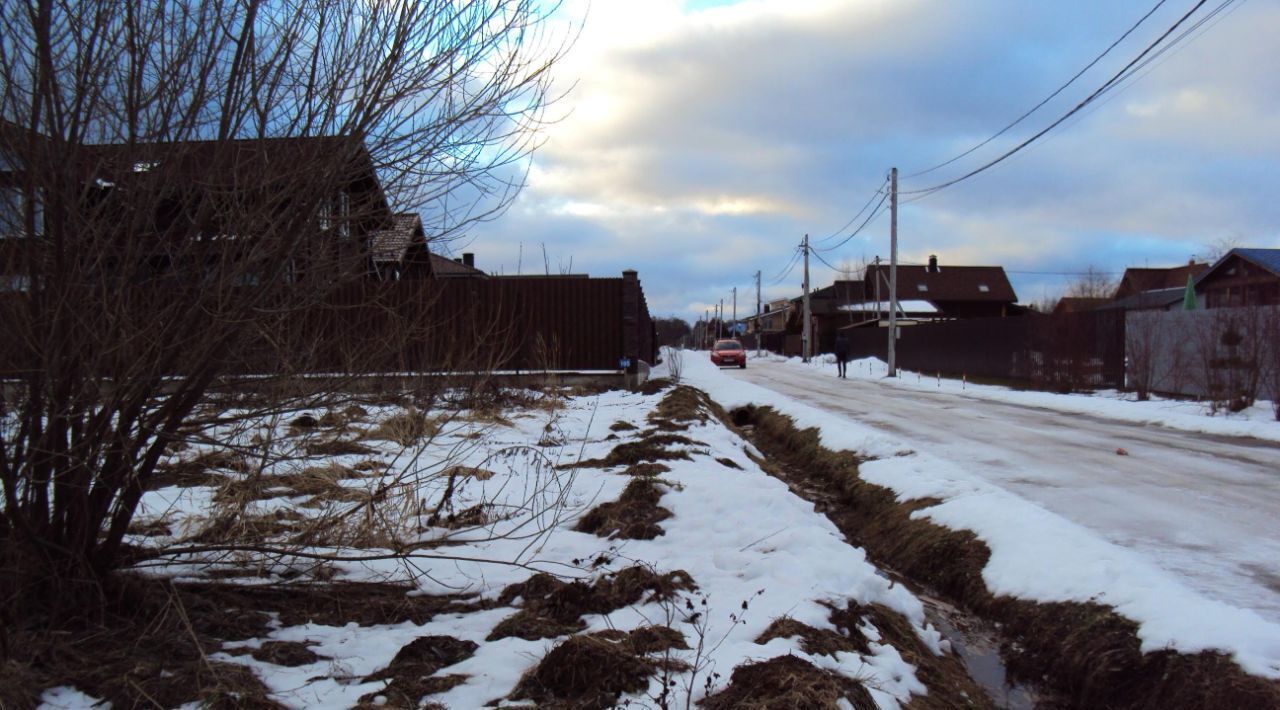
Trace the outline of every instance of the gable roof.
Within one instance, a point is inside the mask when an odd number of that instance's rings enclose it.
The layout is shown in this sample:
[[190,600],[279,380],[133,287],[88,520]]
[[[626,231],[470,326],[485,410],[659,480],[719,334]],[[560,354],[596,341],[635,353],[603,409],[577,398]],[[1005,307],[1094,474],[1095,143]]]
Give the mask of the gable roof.
[[468,266],[458,261],[451,260],[447,257],[431,252],[430,257],[431,271],[437,277],[484,276],[488,276],[484,272],[472,266]]
[[1231,257],[1236,256],[1263,268],[1275,275],[1280,277],[1280,249],[1254,248],[1233,248],[1197,278],[1197,284]]
[[393,218],[391,228],[374,231],[370,239],[369,253],[374,262],[400,262],[404,260],[409,247],[416,241],[422,241],[424,233],[420,217],[415,213],[397,213]]
[[1185,288],[1189,275],[1196,280],[1210,269],[1209,264],[1193,262],[1176,267],[1162,268],[1141,268],[1131,267],[1126,269],[1112,298],[1123,298],[1141,293],[1176,288]]
[[[973,301],[1014,303],[1017,297],[1001,266],[943,266],[932,272],[924,265],[899,266],[897,277],[898,281],[897,296],[900,301],[911,300],[927,300],[935,303],[944,302]],[[876,278],[883,273],[881,298],[887,301],[889,296],[887,284],[889,268],[887,264],[867,266],[866,293],[874,296]]]

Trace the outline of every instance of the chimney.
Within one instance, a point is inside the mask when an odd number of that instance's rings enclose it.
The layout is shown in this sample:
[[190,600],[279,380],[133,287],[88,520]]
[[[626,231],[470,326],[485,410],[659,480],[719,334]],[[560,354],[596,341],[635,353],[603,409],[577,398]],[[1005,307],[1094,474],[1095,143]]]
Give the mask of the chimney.
[[474,268],[475,265],[474,260],[474,253],[462,253],[462,262],[465,266]]
[[927,272],[930,273],[938,273],[940,270],[938,266],[938,260],[936,255],[931,255],[929,256]]

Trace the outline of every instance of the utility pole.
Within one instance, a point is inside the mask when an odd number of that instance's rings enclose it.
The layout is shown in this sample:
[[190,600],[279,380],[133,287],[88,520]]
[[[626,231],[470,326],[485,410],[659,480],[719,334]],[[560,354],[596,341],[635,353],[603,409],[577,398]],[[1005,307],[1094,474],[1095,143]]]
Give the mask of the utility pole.
[[891,243],[890,266],[890,281],[889,285],[890,295],[889,338],[887,352],[888,364],[887,377],[896,377],[896,351],[898,302],[897,279],[897,208],[898,204],[897,183],[898,172],[896,166],[891,169],[890,190],[890,231]]
[[724,336],[723,322],[724,318],[724,300],[722,297],[719,302],[717,322],[717,338],[723,338]]
[[738,327],[738,321],[736,313],[736,293],[737,289],[735,285],[733,288],[732,323],[733,321],[732,334],[735,338],[739,336]]
[[704,309],[704,316],[702,332],[702,343],[703,347],[709,348],[710,320],[710,309]]
[[803,284],[803,316],[802,339],[802,358],[805,363],[809,362],[811,355],[811,310],[809,286],[809,238],[806,233],[803,242],[804,269]]
[[875,269],[875,301],[876,303],[877,327],[881,318],[881,294],[880,287],[883,276],[880,269],[880,258],[878,254],[875,258],[876,271]]
[[761,321],[762,314],[761,311],[761,272],[759,269],[756,274],[756,289],[757,293],[756,306],[756,330],[757,352],[757,357],[762,356],[762,337],[763,333]]

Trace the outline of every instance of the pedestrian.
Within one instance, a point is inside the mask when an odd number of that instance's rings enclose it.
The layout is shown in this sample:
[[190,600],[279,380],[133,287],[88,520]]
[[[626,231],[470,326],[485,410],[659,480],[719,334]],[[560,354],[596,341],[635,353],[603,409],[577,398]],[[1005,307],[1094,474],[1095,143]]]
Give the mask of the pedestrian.
[[834,347],[838,370],[838,377],[843,378],[847,378],[847,362],[849,358],[850,349],[848,340],[842,332],[837,332],[835,340]]

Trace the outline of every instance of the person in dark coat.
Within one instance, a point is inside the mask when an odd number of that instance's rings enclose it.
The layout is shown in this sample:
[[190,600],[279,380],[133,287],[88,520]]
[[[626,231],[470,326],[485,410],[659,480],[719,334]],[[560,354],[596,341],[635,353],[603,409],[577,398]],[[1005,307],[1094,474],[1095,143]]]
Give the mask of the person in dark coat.
[[838,332],[835,339],[834,348],[838,370],[838,377],[843,378],[847,378],[847,361],[849,360],[850,350],[849,342],[843,333]]

